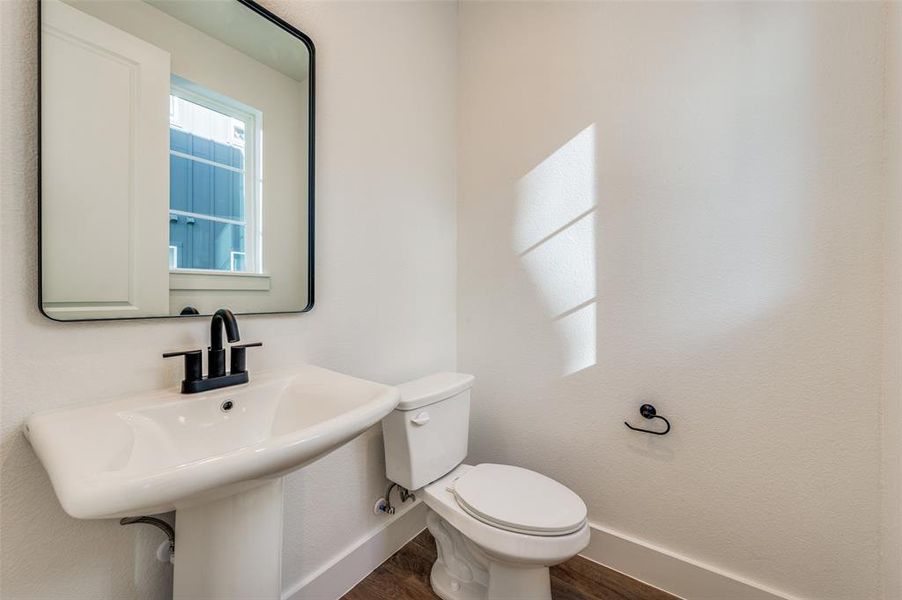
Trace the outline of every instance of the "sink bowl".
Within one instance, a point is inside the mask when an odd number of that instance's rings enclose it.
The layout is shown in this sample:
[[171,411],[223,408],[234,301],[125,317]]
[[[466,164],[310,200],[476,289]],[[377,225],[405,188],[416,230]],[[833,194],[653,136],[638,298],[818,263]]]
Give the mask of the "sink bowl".
[[236,494],[310,463],[366,430],[392,411],[400,399],[398,389],[311,366],[288,370],[253,373],[249,384],[199,394],[183,395],[175,388],[96,404],[34,414],[25,423],[25,433],[48,474],[64,510],[75,518],[92,519],[158,513],[198,505]]

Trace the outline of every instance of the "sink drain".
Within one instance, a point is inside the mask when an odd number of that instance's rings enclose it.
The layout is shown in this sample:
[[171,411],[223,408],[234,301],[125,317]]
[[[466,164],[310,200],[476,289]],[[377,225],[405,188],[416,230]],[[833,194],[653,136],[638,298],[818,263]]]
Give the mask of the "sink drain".
[[220,407],[221,411],[226,412],[228,412],[233,409],[234,405],[233,401],[229,400],[227,400],[222,403]]

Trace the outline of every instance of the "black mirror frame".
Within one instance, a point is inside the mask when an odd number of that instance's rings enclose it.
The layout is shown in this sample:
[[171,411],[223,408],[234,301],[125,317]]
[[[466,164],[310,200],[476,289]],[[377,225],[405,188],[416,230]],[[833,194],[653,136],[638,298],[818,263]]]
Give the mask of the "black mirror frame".
[[[311,38],[298,29],[252,0],[234,0],[299,39],[307,48],[309,55],[308,144],[308,213],[307,234],[308,243],[307,252],[307,305],[301,310],[235,313],[241,315],[264,315],[297,314],[311,311],[314,307],[315,227],[315,47]],[[43,256],[42,243],[43,239],[42,216],[43,212],[42,191],[42,119],[40,106],[41,98],[42,16],[40,1],[38,7],[37,30],[37,96],[38,100],[37,131],[38,142],[37,155],[37,189],[38,199],[37,222],[37,264],[37,302],[39,312],[49,320],[62,323],[125,321],[195,317],[209,318],[211,315],[193,314],[166,315],[135,317],[115,317],[91,319],[57,319],[47,314],[43,307]]]

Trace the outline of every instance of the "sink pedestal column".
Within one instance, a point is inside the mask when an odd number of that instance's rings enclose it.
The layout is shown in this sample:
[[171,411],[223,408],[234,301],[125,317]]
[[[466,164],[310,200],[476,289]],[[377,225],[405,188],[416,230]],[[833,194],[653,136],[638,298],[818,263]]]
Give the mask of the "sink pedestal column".
[[279,600],[281,595],[282,518],[282,479],[278,478],[224,499],[176,509],[176,541],[173,600]]

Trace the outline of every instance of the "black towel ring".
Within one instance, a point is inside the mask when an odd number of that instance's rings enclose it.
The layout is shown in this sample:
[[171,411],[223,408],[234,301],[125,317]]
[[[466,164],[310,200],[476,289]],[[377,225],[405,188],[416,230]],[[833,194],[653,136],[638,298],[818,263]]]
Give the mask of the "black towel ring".
[[666,425],[666,429],[663,431],[656,431],[634,427],[624,420],[624,423],[629,429],[656,435],[665,435],[670,431],[671,427],[670,422],[662,416],[656,414],[656,410],[654,406],[649,404],[643,404],[639,410],[641,416],[647,419],[661,419]]

